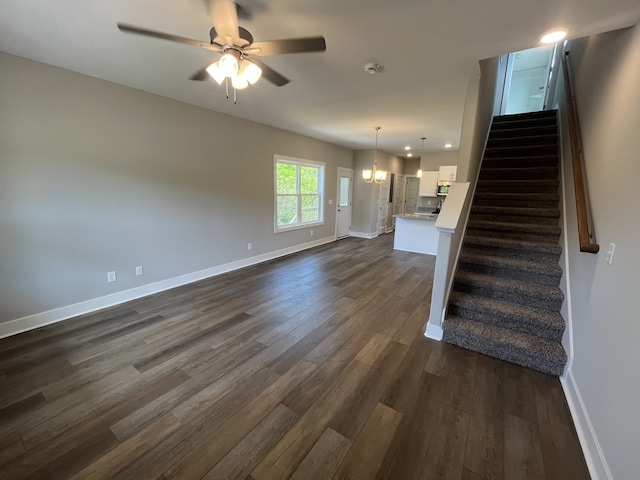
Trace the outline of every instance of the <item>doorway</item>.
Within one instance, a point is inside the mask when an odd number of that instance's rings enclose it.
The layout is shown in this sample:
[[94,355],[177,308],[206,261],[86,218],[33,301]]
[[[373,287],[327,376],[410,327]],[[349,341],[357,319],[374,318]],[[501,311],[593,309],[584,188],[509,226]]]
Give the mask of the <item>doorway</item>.
[[338,194],[336,222],[336,238],[338,239],[348,237],[350,233],[352,209],[353,179],[353,170],[345,168],[338,168],[338,181],[337,190]]
[[509,115],[544,110],[549,84],[550,73],[553,68],[555,44],[524,50],[508,54],[507,78],[505,83],[504,102],[500,113]]

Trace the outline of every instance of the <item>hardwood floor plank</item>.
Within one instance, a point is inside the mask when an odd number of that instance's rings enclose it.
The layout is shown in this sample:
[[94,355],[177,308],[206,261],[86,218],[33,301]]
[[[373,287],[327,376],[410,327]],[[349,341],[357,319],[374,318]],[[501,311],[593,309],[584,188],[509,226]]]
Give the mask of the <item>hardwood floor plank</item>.
[[0,466],[1,466],[14,459],[24,454],[26,450],[25,449],[21,439],[18,434],[12,434],[14,435],[4,437],[0,442]]
[[502,383],[503,361],[479,354],[478,359],[470,422],[464,461],[464,465],[469,471],[488,479],[500,480],[504,478],[504,397]]
[[380,403],[377,403],[362,430],[354,441],[353,445],[338,471],[333,478],[337,480],[362,479],[371,479],[375,478],[381,463],[394,436],[401,419],[402,414]]
[[360,384],[370,370],[370,366],[354,360],[336,380],[330,389],[324,392],[320,397],[255,469],[250,474],[257,480],[264,480],[274,478],[287,478],[297,467],[324,431],[333,417],[338,413],[344,400],[351,397],[358,389]]
[[428,445],[423,466],[419,476],[420,479],[427,479],[436,478],[446,480],[459,480],[462,476],[464,459],[470,415],[446,403],[441,405],[437,416],[430,433]]
[[199,478],[204,475],[216,464],[247,434],[268,415],[288,392],[304,378],[313,372],[318,366],[303,359],[277,381],[273,383],[246,405],[239,410],[209,437],[181,458],[164,473],[168,480],[175,478]]
[[289,480],[323,480],[331,478],[348,452],[352,442],[330,428],[327,428],[297,468],[289,478]]
[[73,476],[70,480],[89,480],[113,478],[119,472],[128,465],[134,462],[155,445],[161,439],[175,431],[181,426],[181,423],[170,414],[165,414],[136,435],[117,445],[117,446]]
[[531,479],[539,480],[545,478],[543,461],[538,430],[536,425],[530,423],[524,419],[512,414],[505,415],[505,439],[504,466],[505,478],[510,480]]
[[217,480],[222,479],[229,480],[236,479],[241,480],[245,478],[284,435],[293,424],[299,419],[300,416],[280,403],[274,410],[245,437],[212,469],[204,476],[202,480]]

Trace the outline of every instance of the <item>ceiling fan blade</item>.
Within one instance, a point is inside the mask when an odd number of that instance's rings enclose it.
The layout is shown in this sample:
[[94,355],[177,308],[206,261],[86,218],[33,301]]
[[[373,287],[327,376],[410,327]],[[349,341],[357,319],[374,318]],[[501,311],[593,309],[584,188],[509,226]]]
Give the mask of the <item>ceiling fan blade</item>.
[[285,77],[274,70],[259,60],[252,58],[246,58],[246,60],[258,66],[262,71],[262,77],[279,87],[290,83],[290,80]]
[[289,39],[258,42],[251,44],[252,53],[263,56],[295,53],[320,52],[326,50],[326,42],[324,37],[320,36],[312,37]]
[[175,42],[193,46],[199,47],[218,52],[221,52],[220,48],[203,41],[174,35],[138,27],[122,23],[117,23],[119,30],[127,33],[131,33]]
[[229,45],[240,44],[240,39],[238,25],[238,19],[236,6],[233,0],[210,0],[210,9],[213,25],[218,35],[217,43],[223,45],[227,44]]

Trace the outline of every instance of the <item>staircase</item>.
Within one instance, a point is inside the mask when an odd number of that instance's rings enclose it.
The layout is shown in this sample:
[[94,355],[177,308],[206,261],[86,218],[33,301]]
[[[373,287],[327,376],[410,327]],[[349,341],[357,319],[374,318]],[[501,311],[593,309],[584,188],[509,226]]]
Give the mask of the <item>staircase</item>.
[[562,374],[567,359],[561,342],[565,324],[559,312],[563,299],[559,284],[562,273],[559,263],[561,251],[559,244],[559,167],[556,111],[541,112],[495,117],[492,126],[478,180],[443,328],[445,341],[472,350],[558,376]]

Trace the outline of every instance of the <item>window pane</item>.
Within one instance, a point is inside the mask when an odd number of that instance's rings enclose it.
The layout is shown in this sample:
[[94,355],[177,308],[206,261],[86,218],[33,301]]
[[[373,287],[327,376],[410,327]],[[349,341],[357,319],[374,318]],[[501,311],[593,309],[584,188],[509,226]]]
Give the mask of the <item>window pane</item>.
[[301,195],[302,203],[302,221],[305,222],[315,221],[319,220],[319,199],[317,195]]
[[301,180],[301,189],[300,194],[317,194],[319,186],[319,170],[317,167],[301,166],[300,170]]
[[339,206],[347,206],[349,201],[349,188],[350,178],[346,177],[341,177],[340,180]]
[[277,163],[277,194],[296,194],[297,192],[296,181],[297,169],[296,165],[284,163]]
[[297,196],[277,196],[277,226],[284,226],[293,224],[297,222],[298,199]]

